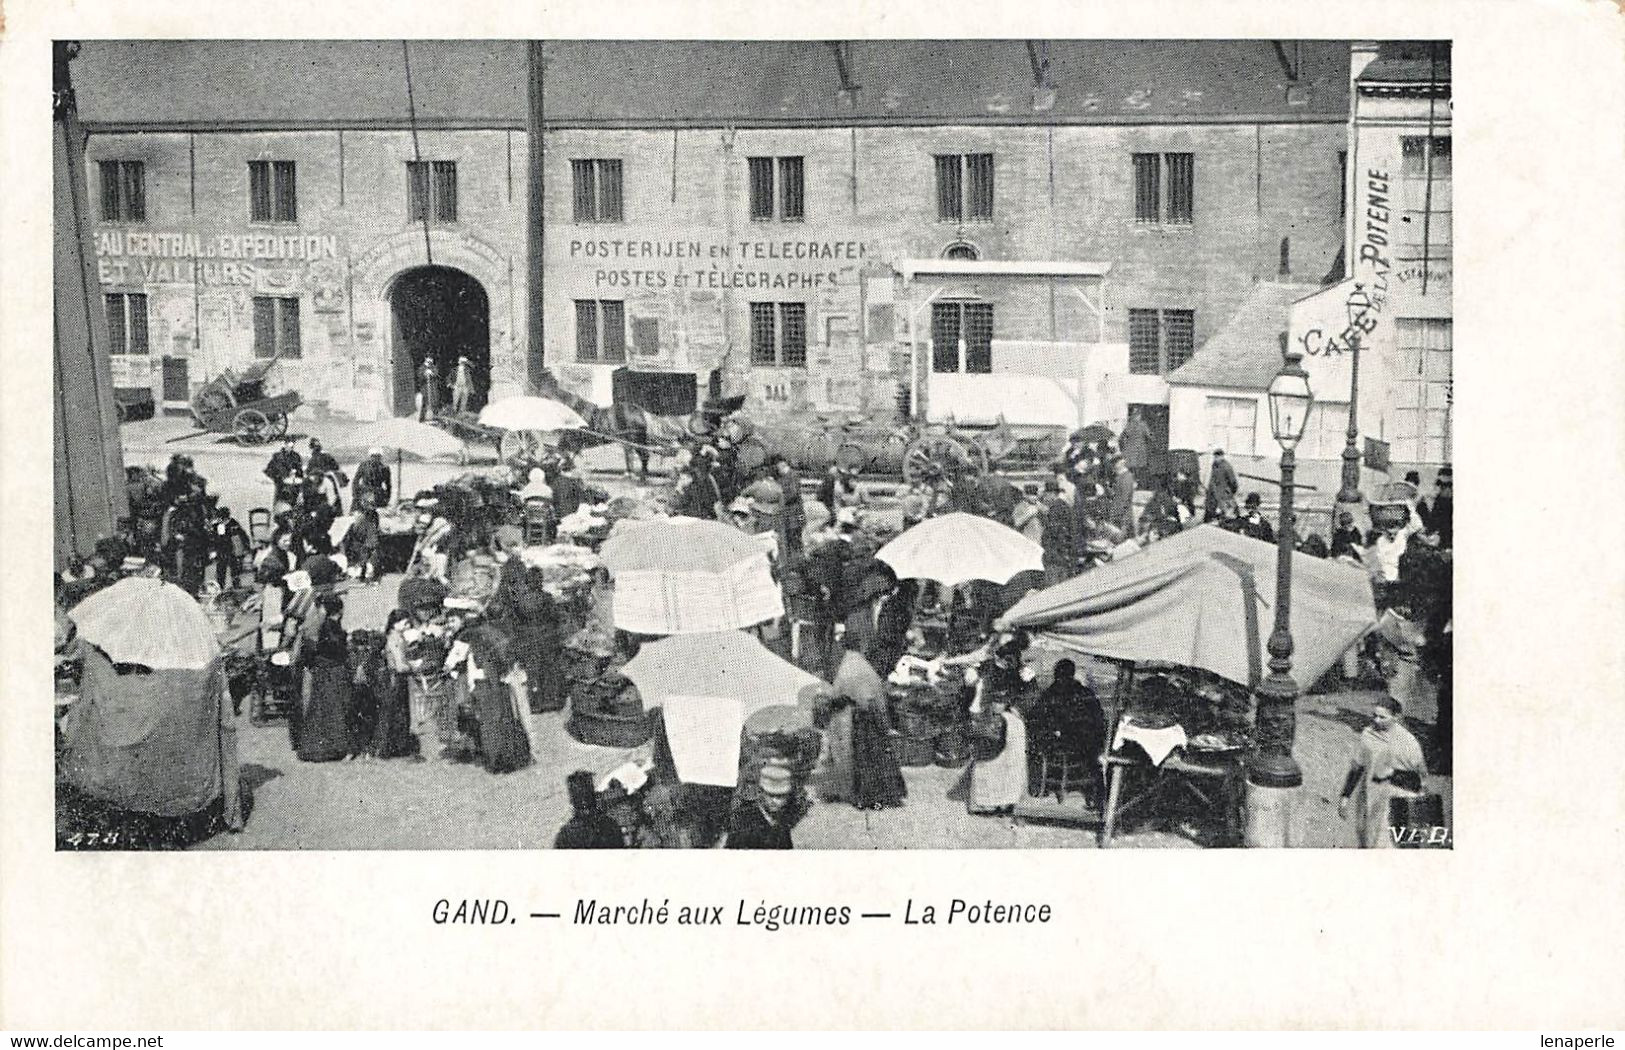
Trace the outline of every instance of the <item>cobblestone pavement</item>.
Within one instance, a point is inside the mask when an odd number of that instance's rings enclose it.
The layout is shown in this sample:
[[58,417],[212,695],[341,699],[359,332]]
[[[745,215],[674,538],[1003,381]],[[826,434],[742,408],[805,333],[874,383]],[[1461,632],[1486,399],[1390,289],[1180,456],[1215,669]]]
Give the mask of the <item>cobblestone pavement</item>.
[[[565,733],[563,713],[537,716],[531,738],[534,766],[498,777],[471,765],[388,762],[301,763],[293,756],[284,727],[240,725],[241,762],[254,796],[253,814],[243,834],[216,836],[200,849],[383,849],[544,848],[568,814],[563,778],[575,768],[604,772],[641,753],[583,745]],[[844,804],[817,804],[794,833],[798,847],[836,849],[948,848],[1095,848],[1095,827],[967,814],[963,799],[967,769],[905,768],[909,801],[899,809],[863,812]],[[1336,799],[1358,731],[1378,694],[1367,690],[1308,696],[1301,702],[1296,752],[1306,779],[1292,819],[1295,844],[1311,847],[1353,847],[1354,829],[1336,816]],[[186,450],[210,485],[239,516],[269,502],[270,484],[260,473],[271,449],[243,449],[214,435],[165,443],[188,429],[184,420],[160,419],[125,426],[126,461],[136,463]],[[1153,812],[1126,821],[1113,845],[1189,848],[1207,831],[1194,816]],[[346,597],[346,626],[380,628],[393,604],[397,578],[350,590]],[[614,473],[622,459],[614,448],[595,451],[584,463],[596,482],[616,493],[634,486]],[[468,468],[448,463],[406,464],[407,489],[427,486]],[[318,434],[329,448],[343,445],[345,423],[322,424]],[[1433,777],[1429,786],[1449,802],[1449,777]],[[1419,731],[1433,720],[1431,709],[1410,712]]]

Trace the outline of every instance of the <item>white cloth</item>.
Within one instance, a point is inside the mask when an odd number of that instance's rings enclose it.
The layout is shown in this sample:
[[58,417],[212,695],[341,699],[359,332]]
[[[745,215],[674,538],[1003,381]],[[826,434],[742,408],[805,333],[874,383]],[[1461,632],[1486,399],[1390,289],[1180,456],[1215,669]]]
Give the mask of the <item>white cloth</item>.
[[668,696],[662,702],[667,738],[679,779],[686,783],[731,787],[737,787],[741,736],[744,720],[743,706],[738,700],[714,697]]
[[1162,729],[1151,729],[1131,724],[1125,720],[1120,722],[1111,750],[1119,750],[1128,742],[1135,742],[1148,754],[1154,766],[1160,766],[1175,749],[1185,746],[1189,742],[1183,726],[1176,725]]

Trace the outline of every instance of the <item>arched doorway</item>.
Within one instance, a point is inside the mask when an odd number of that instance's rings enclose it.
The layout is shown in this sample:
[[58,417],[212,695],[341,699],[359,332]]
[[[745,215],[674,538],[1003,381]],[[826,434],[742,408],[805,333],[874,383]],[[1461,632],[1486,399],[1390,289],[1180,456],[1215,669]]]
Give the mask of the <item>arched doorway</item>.
[[479,282],[460,270],[440,265],[426,265],[403,271],[391,282],[387,296],[392,313],[393,409],[397,416],[414,412],[417,377],[426,356],[432,358],[441,381],[440,404],[447,404],[459,356],[468,358],[473,379],[469,408],[476,411],[486,403],[490,385],[489,301]]

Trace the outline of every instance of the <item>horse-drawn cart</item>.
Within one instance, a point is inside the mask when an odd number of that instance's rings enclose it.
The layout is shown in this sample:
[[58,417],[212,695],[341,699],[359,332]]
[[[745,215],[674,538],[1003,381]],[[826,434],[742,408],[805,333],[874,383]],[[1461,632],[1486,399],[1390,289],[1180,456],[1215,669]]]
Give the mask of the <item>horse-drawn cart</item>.
[[264,389],[265,376],[278,359],[274,357],[240,375],[229,369],[205,384],[191,399],[190,407],[193,418],[204,432],[233,434],[241,445],[258,445],[282,436],[287,432],[289,414],[302,403],[301,395],[294,390],[267,396]]

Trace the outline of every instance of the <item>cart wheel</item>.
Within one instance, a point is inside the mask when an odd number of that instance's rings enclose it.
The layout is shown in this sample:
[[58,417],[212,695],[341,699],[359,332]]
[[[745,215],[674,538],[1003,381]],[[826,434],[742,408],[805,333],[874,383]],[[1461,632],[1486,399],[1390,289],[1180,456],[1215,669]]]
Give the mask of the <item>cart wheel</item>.
[[288,416],[284,413],[278,413],[270,418],[271,430],[272,436],[279,438],[283,436],[287,433],[289,423]]
[[231,399],[225,392],[217,388],[212,387],[201,390],[197,395],[195,408],[197,416],[204,417],[227,413],[233,407]]
[[835,461],[838,467],[844,470],[855,473],[861,471],[868,463],[870,458],[864,447],[854,442],[845,442],[838,447],[835,454]]
[[980,477],[987,470],[986,452],[978,446],[968,446],[956,439],[943,435],[926,435],[913,442],[908,448],[903,458],[903,476],[906,483],[946,480],[958,481]]
[[233,425],[236,436],[240,444],[249,445],[258,445],[267,441],[273,431],[271,425],[265,414],[255,409],[241,409],[234,418]]

